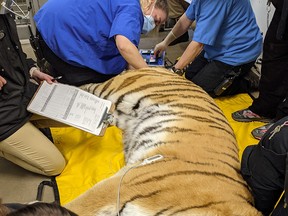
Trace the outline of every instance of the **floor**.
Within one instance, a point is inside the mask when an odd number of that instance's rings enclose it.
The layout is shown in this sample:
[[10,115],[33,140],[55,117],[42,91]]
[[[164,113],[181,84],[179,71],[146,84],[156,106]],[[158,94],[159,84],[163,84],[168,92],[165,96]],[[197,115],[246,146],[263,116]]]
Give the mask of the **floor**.
[[[49,178],[27,171],[20,167],[0,157],[0,202],[5,203],[24,203],[31,202],[36,200],[37,192],[38,185],[43,181],[51,180]],[[166,35],[167,35],[168,31],[161,32],[155,31],[148,35],[142,37],[139,47],[141,49],[152,49],[157,43],[161,42]],[[184,42],[170,47],[166,51],[166,58],[173,62],[180,56],[187,46],[188,42]],[[45,187],[43,193],[42,201],[50,202],[54,201],[53,192],[51,187]],[[28,40],[22,40],[22,46],[24,51],[28,57],[35,59],[35,56],[31,47]],[[188,33],[191,35],[191,32]]]
[[[39,184],[43,181],[50,181],[49,178],[41,175],[30,172],[16,165],[5,159],[0,157],[0,203],[26,203],[31,202],[36,200],[37,195],[37,191]],[[26,40],[21,40],[23,50],[27,54],[28,58],[36,59],[32,48],[31,47],[28,39],[24,39]],[[51,187],[44,187],[42,199],[44,201],[54,201],[54,195]]]

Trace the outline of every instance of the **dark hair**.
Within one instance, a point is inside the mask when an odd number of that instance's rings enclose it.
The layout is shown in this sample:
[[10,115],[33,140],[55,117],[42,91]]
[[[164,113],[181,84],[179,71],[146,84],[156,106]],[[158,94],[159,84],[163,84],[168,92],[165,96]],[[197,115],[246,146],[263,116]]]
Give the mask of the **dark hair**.
[[52,216],[50,215],[57,216],[76,216],[78,215],[69,210],[57,204],[50,203],[36,202],[38,203],[31,204],[19,209],[20,210],[13,211],[5,215],[8,216]]

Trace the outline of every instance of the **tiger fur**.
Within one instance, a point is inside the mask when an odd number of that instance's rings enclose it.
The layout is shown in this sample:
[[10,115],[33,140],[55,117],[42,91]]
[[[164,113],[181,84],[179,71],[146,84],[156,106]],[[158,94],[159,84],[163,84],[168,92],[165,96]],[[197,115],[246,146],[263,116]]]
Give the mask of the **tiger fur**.
[[[239,172],[240,166],[238,155],[238,149],[233,131],[222,112],[211,98],[201,88],[179,76],[163,68],[148,68],[144,69],[127,71],[101,84],[89,84],[81,87],[87,91],[115,103],[114,124],[123,131],[126,166],[112,177],[98,183],[86,192],[65,206],[79,215],[116,216],[119,204],[119,215],[132,216],[166,216],[170,215],[197,216],[252,216],[263,215],[253,207],[253,198]],[[164,159],[145,165],[139,165],[144,159],[158,154],[164,155]],[[117,193],[119,186],[121,190],[117,199]]]

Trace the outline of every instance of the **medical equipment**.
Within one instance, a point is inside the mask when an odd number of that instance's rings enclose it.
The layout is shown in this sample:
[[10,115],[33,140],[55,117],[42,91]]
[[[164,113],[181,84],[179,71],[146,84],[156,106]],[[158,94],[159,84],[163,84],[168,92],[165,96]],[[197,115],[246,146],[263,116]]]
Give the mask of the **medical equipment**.
[[157,66],[164,67],[165,59],[165,52],[164,52],[160,55],[155,56],[154,53],[153,49],[140,49],[140,51],[139,51],[142,56],[144,60],[148,65],[149,66]]

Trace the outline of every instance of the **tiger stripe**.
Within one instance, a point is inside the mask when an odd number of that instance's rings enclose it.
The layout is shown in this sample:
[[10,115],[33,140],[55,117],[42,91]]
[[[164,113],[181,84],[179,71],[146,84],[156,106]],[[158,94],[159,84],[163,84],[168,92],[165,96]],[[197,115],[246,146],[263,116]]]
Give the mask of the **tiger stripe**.
[[[97,184],[85,193],[70,203],[66,207],[81,215],[97,215],[101,216],[116,215],[118,209],[120,215],[131,216],[218,216],[258,216],[262,215],[253,206],[253,198],[246,183],[241,176],[238,148],[233,131],[223,113],[211,97],[199,87],[184,78],[172,73],[164,68],[144,68],[146,69],[126,71],[102,84],[88,84],[81,87],[85,90],[101,97],[112,101],[115,105],[114,120],[113,124],[123,130],[123,139],[126,164],[117,174]],[[164,158],[153,163],[142,165],[144,159],[160,153]],[[118,190],[120,199],[117,198]],[[119,209],[115,207],[119,204]]]

